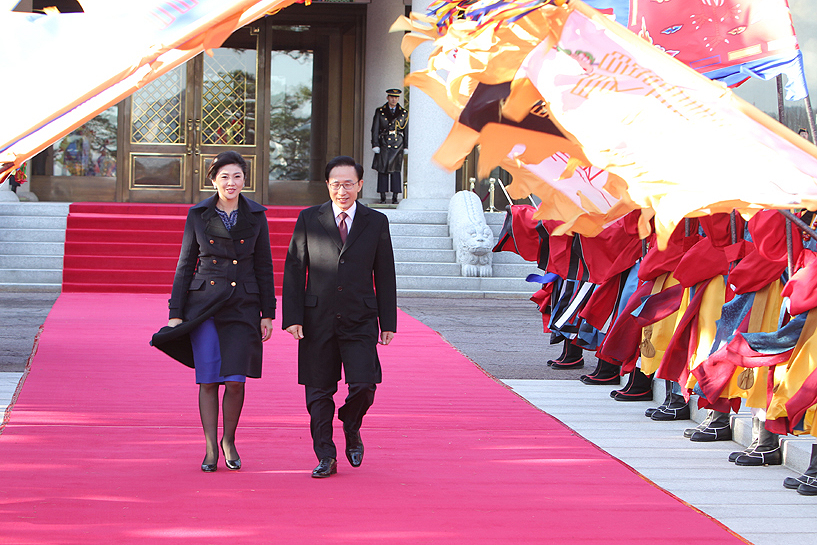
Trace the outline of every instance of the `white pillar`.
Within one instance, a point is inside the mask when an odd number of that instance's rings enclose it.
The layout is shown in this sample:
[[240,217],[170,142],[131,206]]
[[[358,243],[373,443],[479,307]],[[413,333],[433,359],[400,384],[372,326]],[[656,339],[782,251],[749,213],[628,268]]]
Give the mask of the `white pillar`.
[[363,154],[362,161],[364,172],[363,198],[380,200],[376,191],[377,183],[377,173],[371,167],[374,156],[371,147],[371,125],[374,111],[386,102],[386,88],[403,88],[404,68],[404,57],[401,50],[401,45],[403,33],[389,33],[389,29],[398,17],[404,14],[404,0],[378,0],[369,4],[367,10],[367,26],[364,94]]
[[[408,157],[408,179],[407,197],[400,202],[399,208],[435,210],[447,210],[449,200],[455,193],[455,175],[444,170],[431,160],[432,156],[443,143],[453,124],[453,120],[427,95],[417,88],[412,86],[410,92]],[[427,68],[429,54],[433,47],[430,43],[424,43],[417,47],[411,55],[411,71]],[[412,10],[424,14],[432,0],[412,0]]]

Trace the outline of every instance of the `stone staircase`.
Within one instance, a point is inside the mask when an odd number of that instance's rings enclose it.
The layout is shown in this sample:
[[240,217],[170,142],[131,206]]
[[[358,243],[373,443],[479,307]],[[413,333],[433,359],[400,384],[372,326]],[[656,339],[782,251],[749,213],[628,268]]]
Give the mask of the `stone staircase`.
[[[505,252],[493,254],[493,277],[479,278],[462,276],[448,232],[446,212],[391,209],[381,209],[389,216],[396,264],[398,295],[402,297],[422,296],[427,297],[527,298],[538,289],[538,285],[524,281],[527,274],[538,271],[535,264],[526,262],[517,255]],[[0,203],[0,291],[19,292],[60,292],[62,285],[65,236],[69,203],[38,203]],[[486,220],[496,236],[501,228],[504,218],[504,213],[486,213]]]
[[[539,285],[526,282],[524,277],[533,272],[540,272],[534,263],[525,262],[519,255],[506,252],[493,254],[493,277],[461,277],[461,266],[457,264],[451,238],[448,233],[447,213],[443,211],[428,211],[389,209],[381,209],[389,218],[396,264],[398,295],[402,297],[420,296],[427,297],[527,298],[539,289]],[[506,215],[502,213],[486,213],[486,221],[497,237]]]
[[0,207],[0,292],[57,292],[61,291],[66,220],[70,203],[32,202],[1,202]]

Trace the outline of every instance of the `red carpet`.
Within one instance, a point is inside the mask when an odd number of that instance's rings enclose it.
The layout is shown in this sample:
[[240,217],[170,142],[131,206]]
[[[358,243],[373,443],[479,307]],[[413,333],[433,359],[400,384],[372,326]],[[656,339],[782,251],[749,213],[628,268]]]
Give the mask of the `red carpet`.
[[[70,207],[67,222],[63,276],[63,292],[94,292],[169,293],[178,258],[186,216],[191,205],[173,204],[93,203],[72,203]],[[271,207],[267,211],[276,286],[281,286],[285,255],[300,207]]]
[[[338,474],[327,480],[310,478],[314,464],[302,389],[296,384],[295,341],[279,330],[266,345],[264,379],[248,381],[247,398],[237,443],[245,469],[228,472],[221,459],[217,473],[204,475],[198,468],[204,453],[196,405],[197,391],[191,371],[148,346],[149,335],[166,321],[166,294],[61,294],[46,322],[30,372],[0,441],[0,543],[29,544],[105,543],[171,544],[236,543],[474,544],[745,543],[722,526],[659,489],[490,378],[429,329],[401,312],[397,338],[391,346],[380,348],[385,377],[364,426],[365,459],[361,468],[351,468],[341,454]],[[339,450],[343,449],[342,432],[336,427]]]
[[[0,441],[3,464],[0,491],[0,543],[194,543],[410,543],[701,543],[744,543],[722,526],[670,496],[490,378],[429,329],[401,312],[397,338],[391,346],[381,348],[385,380],[364,425],[365,461],[358,470],[339,459],[339,474],[327,480],[311,479],[314,463],[302,390],[296,383],[295,342],[279,329],[266,346],[264,379],[248,381],[247,399],[237,442],[245,468],[231,473],[222,464],[216,474],[203,474],[198,467],[204,454],[192,372],[147,345],[151,333],[166,321],[166,294],[62,294],[46,322],[30,372]],[[339,449],[343,449],[342,432],[336,427]]]

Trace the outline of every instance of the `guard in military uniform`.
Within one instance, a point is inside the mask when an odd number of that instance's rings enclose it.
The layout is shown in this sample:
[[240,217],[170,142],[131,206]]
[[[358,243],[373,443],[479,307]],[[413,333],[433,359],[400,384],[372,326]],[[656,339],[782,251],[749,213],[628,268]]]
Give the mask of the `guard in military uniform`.
[[397,196],[402,190],[402,184],[401,173],[404,153],[408,152],[407,146],[408,132],[408,112],[398,104],[401,89],[387,89],[387,103],[377,109],[374,115],[372,125],[372,148],[375,154],[372,167],[378,174],[377,190],[381,197],[380,204],[386,203],[386,192],[390,190],[393,195],[391,203],[395,204],[399,201]]

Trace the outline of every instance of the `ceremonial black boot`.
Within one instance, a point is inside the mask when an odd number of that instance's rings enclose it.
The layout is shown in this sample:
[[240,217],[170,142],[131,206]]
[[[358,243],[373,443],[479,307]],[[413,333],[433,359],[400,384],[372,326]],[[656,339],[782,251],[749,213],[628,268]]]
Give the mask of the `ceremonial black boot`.
[[620,385],[620,367],[601,358],[598,357],[597,366],[593,373],[587,375],[583,375],[579,378],[584,384],[593,385]]
[[648,375],[644,374],[639,368],[634,368],[627,385],[624,389],[614,391],[610,394],[612,398],[618,401],[649,401],[653,399],[652,384],[652,374]]
[[798,487],[797,492],[802,495],[811,496],[817,496],[817,479],[813,478],[811,482],[802,484]]
[[725,413],[713,410],[713,415],[707,426],[704,429],[696,431],[690,436],[690,440],[694,442],[702,442],[727,441],[732,439],[732,432],[729,419],[729,413]]
[[667,406],[668,406],[671,401],[672,389],[672,381],[664,379],[666,391],[665,396],[663,403],[656,408],[650,408],[646,409],[645,414],[646,417],[651,418],[653,414],[657,411],[661,410]]
[[[739,456],[752,452],[758,446],[759,436],[759,431],[761,423],[758,417],[754,416],[752,419],[752,440],[749,446],[742,451],[731,452],[728,457],[728,461],[734,463]],[[793,487],[797,489],[797,486]]]
[[[783,482],[783,486],[788,489],[797,489],[799,493],[799,487],[803,485],[807,486],[805,495],[817,495],[817,444],[813,444],[812,447],[810,462],[808,468],[801,476],[796,478],[790,477],[786,477]],[[809,493],[813,491],[815,493]]]
[[689,438],[696,432],[706,429],[714,416],[714,411],[708,410],[707,416],[699,425],[694,428],[688,428],[684,430],[683,435],[685,438]]
[[385,204],[386,202],[386,194],[385,192],[381,192],[380,195],[380,204]]
[[782,452],[778,434],[769,431],[765,428],[765,424],[761,423],[757,447],[752,452],[739,456],[735,461],[735,465],[741,466],[782,465]]
[[783,485],[787,488],[795,488],[791,485],[797,482],[797,492],[805,496],[817,496],[817,443],[811,446],[811,460],[805,473],[795,479],[791,477],[786,477],[783,481]]
[[392,199],[391,203],[394,204],[398,204],[398,198],[397,193],[393,193]]
[[576,369],[584,366],[583,352],[582,348],[566,340],[567,344],[564,360],[560,362],[554,362],[552,365],[552,369]]
[[555,363],[559,363],[564,361],[568,348],[568,344],[570,344],[569,338],[563,341],[563,346],[561,354],[554,360],[547,360],[547,366],[551,366]]
[[684,399],[683,395],[672,393],[670,387],[669,402],[654,412],[650,417],[652,420],[661,421],[669,421],[690,419],[690,410],[688,402]]

